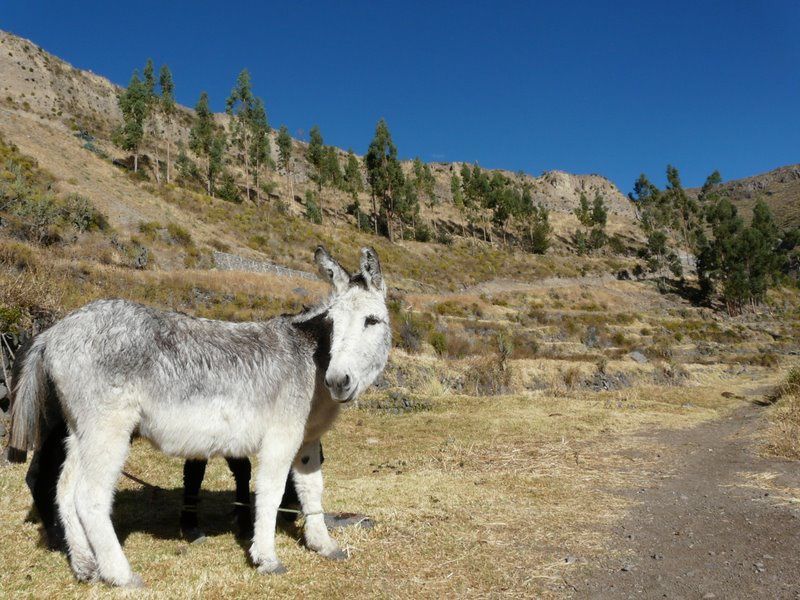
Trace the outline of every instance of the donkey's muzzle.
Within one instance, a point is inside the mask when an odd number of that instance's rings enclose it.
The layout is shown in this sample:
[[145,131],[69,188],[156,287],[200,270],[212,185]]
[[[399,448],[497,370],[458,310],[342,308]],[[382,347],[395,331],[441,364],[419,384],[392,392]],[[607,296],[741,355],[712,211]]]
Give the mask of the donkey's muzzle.
[[343,373],[345,374],[328,374],[325,378],[325,383],[329,390],[333,398],[339,401],[347,401],[351,399],[354,388],[352,379],[349,374]]

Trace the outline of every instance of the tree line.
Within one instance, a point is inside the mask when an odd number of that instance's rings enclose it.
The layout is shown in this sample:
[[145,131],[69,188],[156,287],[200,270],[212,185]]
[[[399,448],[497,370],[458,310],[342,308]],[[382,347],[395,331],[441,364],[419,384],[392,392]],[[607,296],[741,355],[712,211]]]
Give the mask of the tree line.
[[[187,148],[180,140],[173,166],[171,141],[177,114],[172,75],[167,65],[162,65],[156,81],[152,59],[148,60],[141,76],[135,69],[128,86],[118,97],[124,123],[114,133],[114,141],[123,149],[133,154],[133,171],[138,173],[141,150],[148,145],[154,153],[156,178],[171,183],[175,171],[185,179],[202,181],[207,194],[233,201],[242,201],[243,197],[261,202],[263,193],[271,191],[270,173],[274,168],[270,144],[271,129],[263,100],[253,93],[250,75],[246,69],[240,72],[226,102],[227,121],[225,126],[218,122],[210,107],[208,93],[202,92],[194,108],[194,115],[182,113],[182,120],[191,119]],[[312,126],[304,153],[309,169],[308,177],[317,187],[305,191],[306,217],[317,222],[323,221],[322,188],[336,189],[350,195],[353,201],[347,210],[354,216],[359,227],[390,239],[445,240],[448,234],[438,231],[434,219],[427,223],[420,219],[421,202],[432,208],[438,204],[436,181],[429,164],[415,157],[408,173],[404,172],[386,120],[382,119],[377,123],[374,135],[362,160],[351,150],[345,154],[333,146],[326,145],[319,125]],[[546,208],[533,202],[528,183],[520,183],[499,172],[488,174],[479,167],[464,164],[451,178],[451,190],[456,205],[467,221],[473,237],[479,229],[484,240],[492,242],[492,227],[500,228],[504,243],[511,232],[523,247],[533,252],[542,253],[548,249],[551,230]],[[286,125],[282,125],[275,136],[278,169],[284,174],[290,197],[295,198],[294,183],[295,157],[303,151],[295,145]],[[359,204],[359,194],[369,192],[371,203],[365,212]],[[229,167],[237,164],[245,181],[238,181]]]
[[696,197],[684,190],[677,167],[668,164],[666,171],[667,184],[662,191],[643,174],[635,182],[630,197],[637,205],[640,215],[640,223],[646,239],[642,255],[651,271],[660,274],[662,282],[667,271],[678,277],[683,276],[683,266],[677,251],[682,248],[694,258],[700,287],[700,299],[708,304],[719,297],[730,315],[741,313],[747,307],[754,308],[765,300],[766,291],[781,281],[787,266],[787,253],[795,247],[799,237],[796,233],[779,231],[768,205],[760,198],[754,205],[752,219],[747,224],[723,190],[721,174],[717,171],[709,175]]

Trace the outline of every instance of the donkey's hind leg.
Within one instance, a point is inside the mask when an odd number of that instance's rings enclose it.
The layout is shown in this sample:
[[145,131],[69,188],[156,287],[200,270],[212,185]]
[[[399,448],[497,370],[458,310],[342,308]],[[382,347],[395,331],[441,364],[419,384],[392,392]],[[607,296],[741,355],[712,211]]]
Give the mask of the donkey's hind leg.
[[304,533],[307,547],[330,559],[339,560],[347,559],[347,555],[331,537],[325,524],[322,504],[323,482],[321,467],[322,455],[319,441],[314,441],[302,447],[294,460],[292,471],[295,487],[300,500],[305,518]]
[[134,418],[120,415],[121,419],[116,419],[110,424],[104,423],[82,436],[78,444],[81,458],[81,476],[78,482],[75,495],[77,512],[97,560],[98,574],[102,580],[117,586],[139,587],[143,584],[140,577],[133,573],[116,536],[110,517],[115,484],[120,474],[129,450],[131,432],[134,425]]
[[97,579],[97,562],[77,513],[75,501],[75,495],[77,483],[80,476],[80,456],[74,432],[66,438],[67,453],[57,486],[57,500],[59,516],[62,523],[67,544],[70,563],[77,579],[81,581],[91,581]]
[[250,493],[251,464],[248,458],[231,458],[227,457],[226,460],[229,468],[235,479],[235,485],[236,489],[234,507],[234,513],[236,520],[238,529],[237,534],[241,539],[251,539],[253,536],[253,524],[251,510]]

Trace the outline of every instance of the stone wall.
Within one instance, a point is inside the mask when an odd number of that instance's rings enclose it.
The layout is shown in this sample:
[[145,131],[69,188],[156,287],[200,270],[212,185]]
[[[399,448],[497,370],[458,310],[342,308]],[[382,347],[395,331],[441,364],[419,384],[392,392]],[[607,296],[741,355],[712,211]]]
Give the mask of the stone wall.
[[298,277],[310,280],[317,280],[318,278],[315,274],[288,268],[265,261],[258,261],[246,258],[233,254],[214,251],[213,256],[216,268],[220,270],[271,273],[283,276],[292,277]]

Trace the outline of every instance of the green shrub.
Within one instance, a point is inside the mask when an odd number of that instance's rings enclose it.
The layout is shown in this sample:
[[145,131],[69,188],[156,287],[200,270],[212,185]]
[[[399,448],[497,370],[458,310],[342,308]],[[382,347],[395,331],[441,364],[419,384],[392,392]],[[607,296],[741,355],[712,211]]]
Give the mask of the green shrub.
[[316,196],[311,190],[307,190],[305,194],[305,215],[308,220],[313,223],[318,224],[322,224],[322,214],[318,202],[317,204]]
[[414,237],[415,241],[428,243],[432,237],[430,229],[426,223],[418,223],[414,230]]
[[434,349],[439,356],[444,356],[447,352],[447,341],[444,332],[438,331],[432,331],[428,337],[428,341]]
[[142,234],[147,238],[151,240],[155,239],[162,228],[162,226],[159,222],[153,221],[147,222],[140,222],[138,226],[138,231]]
[[183,227],[174,223],[169,223],[167,226],[167,231],[170,237],[173,242],[185,247],[193,246],[194,244],[190,233]]
[[219,198],[230,202],[241,203],[242,199],[238,185],[236,183],[234,176],[228,172],[225,172],[220,179],[220,185],[216,187],[216,193]]
[[462,304],[456,301],[450,300],[445,300],[447,301],[440,302],[435,305],[435,312],[440,315],[446,316],[465,317],[469,315],[467,308]]
[[68,195],[64,202],[62,213],[64,219],[71,225],[81,233],[90,230],[106,230],[108,227],[108,222],[104,215],[97,210],[87,198],[74,193]]
[[58,238],[55,226],[62,213],[54,196],[46,194],[36,194],[24,199],[20,199],[13,208],[12,212],[15,216],[20,217],[19,230],[25,238],[38,243],[44,243]]

